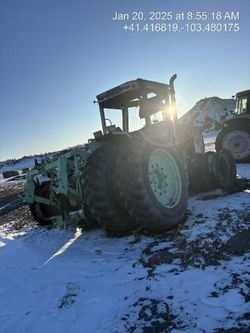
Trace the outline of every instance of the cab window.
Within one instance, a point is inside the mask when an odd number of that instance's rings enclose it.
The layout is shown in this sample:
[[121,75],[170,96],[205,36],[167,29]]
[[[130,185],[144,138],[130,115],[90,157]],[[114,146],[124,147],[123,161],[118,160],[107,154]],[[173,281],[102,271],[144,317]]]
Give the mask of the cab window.
[[248,112],[247,111],[247,98],[245,97],[241,97],[243,98],[239,98],[238,102],[237,113],[239,114]]

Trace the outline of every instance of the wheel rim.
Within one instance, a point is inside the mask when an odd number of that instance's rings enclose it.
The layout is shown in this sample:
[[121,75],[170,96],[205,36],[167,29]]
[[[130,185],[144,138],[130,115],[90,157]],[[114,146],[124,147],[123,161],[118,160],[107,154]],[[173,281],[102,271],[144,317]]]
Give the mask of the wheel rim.
[[181,198],[182,189],[182,185],[181,176],[177,165],[171,154],[164,150],[156,149],[151,154],[149,158],[148,168],[149,180],[150,186],[155,197],[160,204],[167,208],[172,208],[176,206],[179,202]]
[[247,158],[250,153],[250,134],[244,131],[236,130],[237,131],[232,131],[225,135],[222,142],[222,148],[227,149],[232,153],[235,159],[242,159]]

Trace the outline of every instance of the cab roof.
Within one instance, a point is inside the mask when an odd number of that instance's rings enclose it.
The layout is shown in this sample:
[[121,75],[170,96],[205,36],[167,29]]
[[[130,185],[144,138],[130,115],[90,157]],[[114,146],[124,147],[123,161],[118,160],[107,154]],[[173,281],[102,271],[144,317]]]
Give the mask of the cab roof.
[[152,93],[163,100],[168,97],[169,93],[169,85],[162,83],[142,79],[138,78],[138,79],[126,82],[107,91],[97,95],[97,101],[101,107],[106,108],[117,109],[121,109],[125,106],[130,107],[135,106],[135,101],[138,100],[138,101],[144,96]]
[[244,96],[250,96],[250,88],[249,90],[241,91],[236,94],[236,98],[238,98]]

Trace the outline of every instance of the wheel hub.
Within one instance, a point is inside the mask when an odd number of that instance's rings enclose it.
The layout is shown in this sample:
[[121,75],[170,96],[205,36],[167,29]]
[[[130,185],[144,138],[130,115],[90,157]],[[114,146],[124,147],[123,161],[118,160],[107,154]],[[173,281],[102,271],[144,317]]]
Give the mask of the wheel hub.
[[180,199],[182,190],[180,173],[177,165],[172,156],[167,151],[160,149],[155,149],[151,154],[149,160],[148,168],[149,182],[153,193],[158,202],[162,205],[167,208],[172,208],[177,205]]
[[232,131],[227,134],[223,139],[222,143],[222,147],[229,150],[233,155],[235,159],[242,159],[247,158],[250,153],[250,135],[246,132],[238,130],[234,131]]

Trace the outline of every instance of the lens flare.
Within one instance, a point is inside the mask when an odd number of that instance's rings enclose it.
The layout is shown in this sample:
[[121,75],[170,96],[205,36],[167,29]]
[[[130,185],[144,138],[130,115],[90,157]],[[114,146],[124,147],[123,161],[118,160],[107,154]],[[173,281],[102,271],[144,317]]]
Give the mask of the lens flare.
[[171,118],[172,118],[175,112],[175,110],[173,106],[169,106],[171,107],[168,107],[168,111]]

